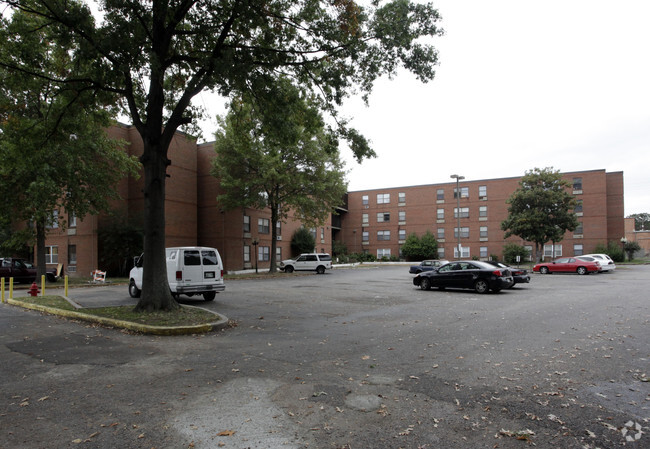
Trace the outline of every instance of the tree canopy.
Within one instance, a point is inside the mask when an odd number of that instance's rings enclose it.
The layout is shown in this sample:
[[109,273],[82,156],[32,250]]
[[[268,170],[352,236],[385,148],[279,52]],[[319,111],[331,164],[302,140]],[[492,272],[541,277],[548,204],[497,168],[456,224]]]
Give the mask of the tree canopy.
[[502,230],[506,231],[504,237],[507,238],[512,235],[520,237],[526,241],[535,243],[537,253],[546,242],[558,242],[562,240],[565,232],[575,230],[579,224],[576,216],[573,210],[576,205],[576,199],[566,190],[571,186],[569,182],[563,179],[559,171],[554,171],[552,167],[542,169],[536,168],[526,172],[519,183],[519,188],[507,199],[508,209],[508,216],[501,224]]
[[95,214],[108,208],[110,199],[119,197],[113,186],[127,173],[135,174],[139,164],[119,148],[120,142],[108,138],[104,130],[111,122],[109,113],[103,106],[111,97],[96,95],[73,83],[58,87],[50,80],[68,72],[75,63],[70,56],[72,46],[54,42],[42,17],[18,10],[0,29],[0,38],[3,44],[0,50],[0,60],[6,60],[17,55],[29,60],[51,79],[25,76],[0,66],[0,77],[4,81],[0,86],[0,185],[0,214],[14,221],[33,224],[12,235],[21,237],[22,243],[37,243],[37,268],[45,273],[45,235],[49,227],[66,226],[63,212],[80,220],[87,214]]
[[[395,76],[402,67],[424,82],[434,78],[437,55],[430,38],[441,35],[439,12],[430,4],[414,3],[408,0],[372,1],[365,7],[352,0],[268,0],[263,2],[231,0],[154,0],[147,2],[119,0],[100,0],[97,20],[88,5],[77,0],[0,0],[1,4],[42,17],[57,42],[72,42],[74,60],[87,62],[53,78],[62,85],[72,82],[81,82],[90,90],[114,93],[121,99],[120,104],[143,139],[144,195],[145,200],[143,292],[137,307],[141,310],[174,309],[178,307],[166,285],[165,242],[165,182],[170,142],[178,129],[195,123],[201,111],[191,105],[192,98],[207,88],[223,95],[253,89],[270,76],[284,73],[296,84],[317,93],[323,108],[335,116],[339,138],[346,139],[358,160],[372,153],[368,143],[360,133],[348,127],[345,118],[337,117],[336,110],[346,96],[357,92],[367,97],[377,78],[384,75]],[[52,78],[26,57],[0,59],[1,66],[31,76]]]
[[[321,225],[342,201],[347,189],[342,164],[339,159],[338,143],[334,133],[325,123],[319,111],[317,101],[311,96],[292,85],[287,78],[281,77],[273,83],[266,83],[267,88],[258,90],[253,94],[247,90],[232,100],[229,114],[220,120],[221,128],[216,134],[215,146],[216,156],[213,160],[213,175],[218,178],[223,192],[218,198],[219,204],[227,210],[238,207],[268,208],[271,213],[271,255],[276,253],[277,230],[276,223],[285,221],[290,211],[307,226]],[[271,257],[270,272],[276,272],[276,257]]]
[[646,230],[650,230],[650,213],[638,213],[634,214],[630,214],[627,218],[634,218],[635,222],[635,230],[637,231]]
[[427,231],[421,238],[415,233],[409,234],[401,248],[402,255],[409,260],[438,259],[438,244],[434,235],[429,231]]

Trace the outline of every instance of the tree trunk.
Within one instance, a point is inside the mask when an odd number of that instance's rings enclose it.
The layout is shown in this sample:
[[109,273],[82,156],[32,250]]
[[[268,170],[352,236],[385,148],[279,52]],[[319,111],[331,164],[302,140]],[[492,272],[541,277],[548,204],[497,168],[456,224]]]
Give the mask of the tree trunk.
[[45,241],[46,237],[45,232],[45,225],[44,221],[36,221],[36,257],[37,277],[35,280],[37,283],[40,282],[41,276],[46,275]]
[[167,276],[165,245],[165,192],[166,170],[169,165],[163,145],[159,142],[153,143],[149,138],[144,138],[144,153],[141,159],[144,169],[144,256],[142,290],[141,296],[135,310],[148,312],[162,310],[170,311],[181,308],[173,297],[169,288]]
[[274,201],[270,202],[271,214],[271,235],[270,264],[269,273],[276,273],[277,271],[276,253],[277,249],[277,225],[276,225],[278,218],[278,207]]

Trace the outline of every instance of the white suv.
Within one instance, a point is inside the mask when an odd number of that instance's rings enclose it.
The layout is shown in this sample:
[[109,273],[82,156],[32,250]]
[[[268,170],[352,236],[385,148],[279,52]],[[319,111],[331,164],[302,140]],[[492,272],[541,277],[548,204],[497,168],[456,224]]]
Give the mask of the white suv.
[[615,270],[616,266],[614,262],[609,255],[605,254],[586,254],[583,256],[588,256],[594,258],[600,263],[602,271],[611,271]]
[[287,273],[292,273],[294,270],[299,271],[315,271],[319,274],[323,274],[326,269],[332,269],[332,259],[330,255],[325,253],[305,253],[294,259],[290,259],[282,261],[279,268]]

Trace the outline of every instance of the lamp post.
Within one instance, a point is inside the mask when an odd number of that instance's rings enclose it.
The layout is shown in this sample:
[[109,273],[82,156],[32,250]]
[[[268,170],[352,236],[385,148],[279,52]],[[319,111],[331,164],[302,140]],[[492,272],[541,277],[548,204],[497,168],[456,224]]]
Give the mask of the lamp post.
[[456,188],[457,210],[457,244],[458,258],[461,258],[461,238],[460,215],[460,198],[459,181],[464,179],[466,177],[454,174],[449,177],[456,180]]
[[258,272],[258,260],[257,247],[259,243],[258,239],[257,238],[253,238],[252,242],[251,242],[254,247],[255,259],[255,269],[256,275]]

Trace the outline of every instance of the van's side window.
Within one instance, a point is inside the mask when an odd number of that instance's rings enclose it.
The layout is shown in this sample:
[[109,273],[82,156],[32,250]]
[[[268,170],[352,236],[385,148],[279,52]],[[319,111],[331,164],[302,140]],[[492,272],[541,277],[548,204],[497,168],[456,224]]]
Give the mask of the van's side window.
[[202,251],[203,265],[216,265],[218,264],[216,252],[207,250],[206,251]]
[[199,251],[193,250],[188,250],[184,251],[184,262],[185,266],[200,266],[201,264],[201,260],[200,256]]

